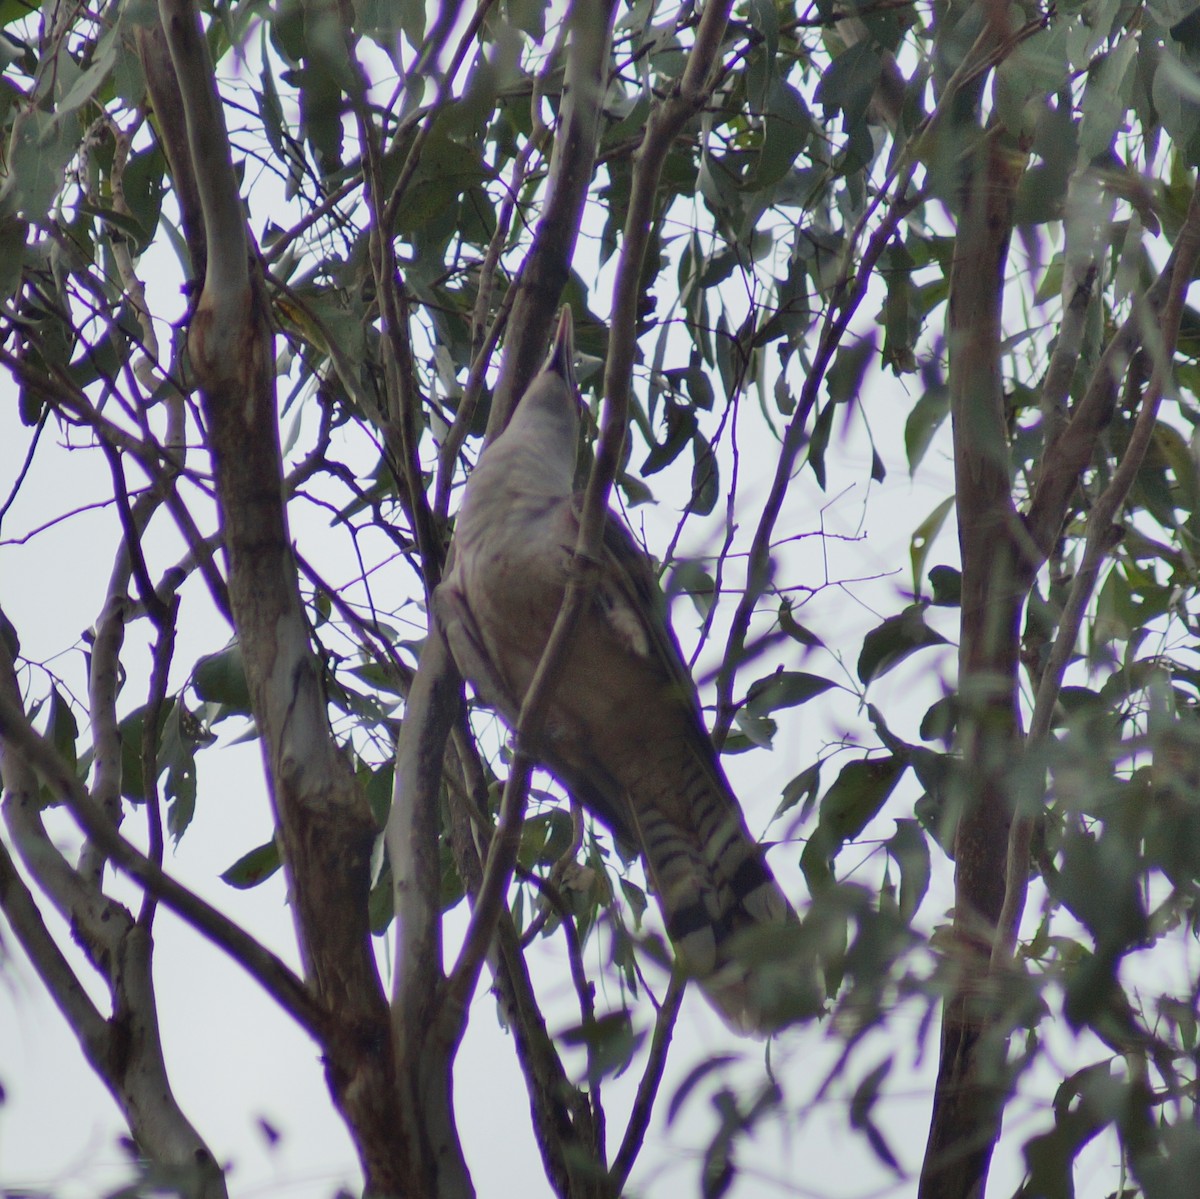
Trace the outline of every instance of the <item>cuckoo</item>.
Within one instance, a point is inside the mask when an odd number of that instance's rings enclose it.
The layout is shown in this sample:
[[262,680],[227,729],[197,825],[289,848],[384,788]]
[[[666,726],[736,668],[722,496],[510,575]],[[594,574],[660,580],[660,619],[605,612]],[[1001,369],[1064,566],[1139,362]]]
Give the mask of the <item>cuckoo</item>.
[[[639,849],[675,949],[727,1022],[749,1031],[763,1024],[751,980],[731,949],[739,931],[795,918],[750,832],[705,727],[698,695],[668,621],[666,604],[649,561],[611,510],[605,518],[601,559],[538,736],[526,749],[620,840]],[[468,481],[456,526],[454,564],[436,594],[435,606],[456,664],[482,698],[515,730],[522,703],[558,613],[572,564],[582,499],[574,490],[581,405],[574,378],[571,310],[564,308],[548,361],[519,400],[508,427],[482,453]]]

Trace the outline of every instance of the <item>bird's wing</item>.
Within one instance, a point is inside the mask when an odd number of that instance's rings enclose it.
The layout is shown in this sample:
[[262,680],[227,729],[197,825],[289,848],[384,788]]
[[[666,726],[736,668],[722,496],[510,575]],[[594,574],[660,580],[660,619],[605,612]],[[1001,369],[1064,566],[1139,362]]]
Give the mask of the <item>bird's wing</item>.
[[436,589],[433,597],[434,609],[450,648],[451,654],[461,674],[470,680],[486,703],[514,723],[521,707],[493,664],[483,636],[464,594],[450,579],[446,579]]
[[609,629],[637,656],[652,660],[671,683],[680,702],[689,712],[696,731],[706,744],[709,740],[696,687],[670,624],[667,602],[646,554],[637,544],[624,524],[610,511],[606,515],[603,531],[603,564],[596,596]]

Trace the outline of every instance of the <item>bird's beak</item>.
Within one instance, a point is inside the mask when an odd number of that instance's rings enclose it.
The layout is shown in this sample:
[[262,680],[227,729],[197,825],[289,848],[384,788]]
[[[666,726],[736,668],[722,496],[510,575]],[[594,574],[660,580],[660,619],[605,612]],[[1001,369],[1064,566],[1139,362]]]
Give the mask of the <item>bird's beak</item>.
[[573,393],[577,390],[574,369],[573,324],[572,311],[569,305],[564,305],[561,311],[553,343],[544,368],[557,374],[565,381]]

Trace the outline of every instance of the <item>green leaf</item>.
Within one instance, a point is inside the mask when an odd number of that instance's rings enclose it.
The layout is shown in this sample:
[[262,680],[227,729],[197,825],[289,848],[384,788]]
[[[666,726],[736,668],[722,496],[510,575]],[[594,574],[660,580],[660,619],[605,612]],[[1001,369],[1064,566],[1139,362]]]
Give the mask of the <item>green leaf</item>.
[[949,390],[945,383],[930,376],[925,378],[922,392],[909,414],[905,426],[904,440],[910,475],[914,475],[935,435],[949,414],[950,408]]
[[690,559],[676,559],[672,564],[667,580],[665,591],[668,601],[678,595],[687,595],[692,601],[701,617],[706,617],[714,604],[716,592],[716,584],[714,578],[700,562]]
[[896,863],[901,877],[899,903],[900,916],[906,923],[910,923],[927,891],[931,875],[930,857],[927,839],[916,819],[900,818],[896,820],[896,833],[884,844],[888,854]]
[[529,870],[537,865],[550,866],[560,859],[571,845],[573,836],[573,822],[569,812],[561,808],[554,808],[526,819],[522,827],[518,861]]
[[807,462],[820,488],[824,490],[826,484],[825,453],[828,445],[836,404],[831,401],[820,410],[814,423],[807,453]]
[[781,601],[778,613],[778,619],[781,630],[789,637],[807,648],[815,648],[823,645],[822,640],[804,626],[797,622],[792,615],[792,605],[790,600],[784,597]]
[[701,516],[710,514],[720,496],[720,486],[717,459],[707,441],[698,433],[692,438],[694,461],[691,480],[692,492],[688,506],[689,510]]
[[898,1174],[902,1173],[901,1168],[880,1130],[872,1118],[872,1110],[879,1096],[880,1089],[892,1066],[892,1059],[889,1057],[866,1076],[857,1087],[851,1099],[849,1117],[851,1127],[864,1133],[873,1151],[882,1162]]
[[816,799],[819,788],[821,763],[817,761],[793,778],[784,788],[781,800],[773,816],[777,818],[801,803],[800,822],[806,820]]
[[763,716],[780,709],[801,705],[830,689],[835,685],[831,680],[805,672],[785,671],[781,668],[774,673],[752,683],[747,693],[745,704],[746,710],[756,716]]
[[731,1054],[716,1054],[706,1058],[688,1072],[672,1095],[667,1107],[666,1122],[668,1127],[673,1123],[686,1101],[699,1084],[709,1075],[737,1062],[739,1058]]
[[936,701],[927,709],[919,728],[919,735],[926,741],[940,740],[947,746],[951,743],[956,725],[958,701],[956,695],[951,694],[943,697]]
[[1065,270],[1065,261],[1061,253],[1056,253],[1049,262],[1033,298],[1037,304],[1045,304],[1057,298],[1061,294]]
[[[147,790],[143,776],[143,733],[147,706],[142,706],[124,718],[119,725],[122,753],[122,795],[135,803],[146,802]],[[170,700],[165,703],[160,716],[160,723],[156,753],[161,745],[162,727],[173,708],[174,701]]]
[[812,122],[806,106],[799,92],[785,81],[777,79],[768,101],[768,109],[764,116],[765,130],[752,185],[757,189],[765,189],[777,182],[790,171],[806,146],[812,131]]
[[159,755],[159,767],[167,769],[163,790],[168,803],[167,827],[175,842],[179,841],[194,816],[197,792],[195,750],[200,739],[202,728],[197,720],[182,703],[174,703],[164,723]]
[[0,299],[12,298],[20,285],[24,260],[25,245],[28,227],[25,222],[12,216],[0,218]]
[[883,361],[897,375],[915,372],[917,368],[914,347],[921,330],[920,308],[912,278],[914,262],[906,247],[902,243],[889,247],[880,263],[887,286],[887,293],[880,319],[885,329],[885,337],[882,355]]
[[910,559],[912,567],[913,591],[915,596],[919,598],[922,590],[921,585],[925,562],[931,547],[954,504],[954,497],[950,496],[940,503],[913,532],[910,543]]
[[364,784],[365,793],[378,827],[383,828],[386,824],[391,806],[393,794],[393,779],[394,771],[393,764],[389,762],[375,770],[369,771]]
[[135,258],[148,248],[158,228],[165,189],[166,160],[160,147],[156,144],[146,150],[133,154],[126,165],[123,180],[126,202],[137,224],[133,253]]
[[622,1010],[603,1015],[564,1031],[559,1038],[566,1045],[585,1047],[587,1054],[587,1074],[589,1085],[593,1089],[606,1077],[619,1077],[626,1070],[644,1041],[646,1034],[644,1030],[634,1031],[629,1012]]
[[833,882],[832,861],[846,842],[858,836],[878,813],[896,785],[908,762],[905,756],[889,755],[885,757],[856,760],[844,765],[820,804],[818,826],[802,853],[801,866],[811,891],[815,894]]
[[695,407],[707,411],[711,411],[715,401],[715,393],[699,353],[693,350],[688,368],[684,376],[684,380],[688,395]]
[[865,636],[856,668],[860,679],[865,685],[888,672],[912,654],[922,649],[947,643],[946,638],[925,624],[923,616],[924,603],[909,605],[900,615],[887,618],[882,624]]
[[648,905],[646,892],[640,887],[622,876],[619,880],[622,893],[634,916],[634,928],[640,929],[643,917]]
[[1178,47],[1168,42],[1159,59],[1152,83],[1152,99],[1163,126],[1174,142],[1184,162],[1193,167],[1200,159],[1200,83],[1196,80],[1194,72],[1180,59]]
[[1128,32],[1089,71],[1082,99],[1082,117],[1079,130],[1079,151],[1083,162],[1089,162],[1110,150],[1117,132],[1125,126],[1134,80],[1133,66],[1140,40],[1136,33]]
[[938,565],[929,570],[928,577],[932,590],[931,603],[935,606],[957,607],[961,605],[961,596],[962,576],[958,569],[945,565]]
[[273,839],[243,855],[221,874],[222,880],[231,886],[240,889],[247,889],[255,887],[278,871],[281,865],[281,859],[277,842]]
[[41,220],[54,208],[66,168],[77,150],[81,132],[77,116],[68,115],[60,119],[39,109],[23,109],[15,118],[9,140],[8,171],[0,192],[0,215],[8,217],[19,215],[30,220]]
[[197,663],[193,673],[192,684],[198,696],[206,702],[218,704],[222,709],[222,716],[232,714],[251,714],[252,708],[240,647],[235,641],[223,651],[201,658]]
[[[752,745],[761,748],[771,748],[778,726],[771,717],[760,716],[743,708],[735,715],[735,723]],[[733,752],[733,748],[726,742],[726,752]]]
[[881,76],[882,63],[870,40],[864,39],[835,57],[824,72],[814,94],[815,100],[822,105],[827,120],[840,112],[843,116],[843,124],[846,131],[863,122]]
[[841,347],[826,377],[826,385],[830,399],[833,403],[845,403],[859,398],[866,372],[876,352],[876,335],[872,332],[867,335]]
[[59,755],[68,765],[71,771],[75,772],[78,762],[77,751],[78,725],[70,705],[63,697],[57,686],[52,686],[50,694],[50,702],[45,736]]
[[663,408],[666,422],[666,433],[663,441],[653,445],[641,468],[641,474],[648,475],[656,473],[674,461],[697,434],[695,411],[688,406],[668,401]]

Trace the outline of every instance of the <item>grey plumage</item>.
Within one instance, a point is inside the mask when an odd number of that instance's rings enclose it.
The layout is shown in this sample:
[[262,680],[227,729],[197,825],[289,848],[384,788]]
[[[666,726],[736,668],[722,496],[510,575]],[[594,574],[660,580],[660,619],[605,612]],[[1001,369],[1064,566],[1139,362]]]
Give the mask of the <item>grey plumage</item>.
[[[668,623],[665,602],[647,559],[616,517],[608,513],[596,585],[579,622],[537,744],[531,748],[539,760],[620,839],[640,848],[672,942],[727,1020],[742,1028],[761,1022],[744,971],[730,956],[731,941],[741,929],[795,918],[744,821],[704,725],[696,689]],[[564,308],[551,356],[522,397],[507,428],[482,454],[468,482],[457,524],[454,562],[434,601],[456,663],[483,698],[513,727],[560,606],[577,533],[580,498],[573,493],[580,407],[573,377],[570,313]]]

